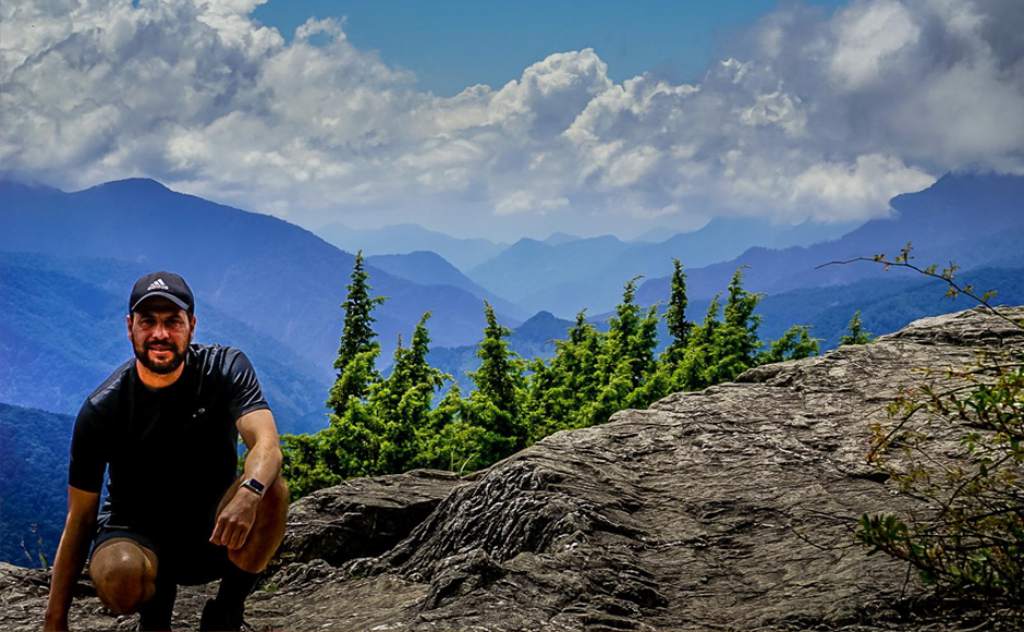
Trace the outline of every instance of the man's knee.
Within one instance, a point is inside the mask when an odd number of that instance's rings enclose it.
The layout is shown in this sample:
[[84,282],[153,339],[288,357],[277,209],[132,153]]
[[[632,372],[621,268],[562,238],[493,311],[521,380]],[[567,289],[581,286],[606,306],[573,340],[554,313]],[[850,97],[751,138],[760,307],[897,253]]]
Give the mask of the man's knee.
[[264,570],[283,539],[289,503],[289,492],[287,484],[279,475],[268,489],[260,503],[256,521],[245,545],[239,549],[229,550],[228,555],[229,560],[244,571],[252,573],[258,573]]
[[284,528],[290,501],[290,492],[284,478],[279,475],[270,486],[260,503],[257,520],[255,526],[262,530],[274,533]]
[[154,594],[156,574],[155,557],[145,552],[142,547],[130,540],[111,540],[95,551],[90,562],[89,571],[99,597],[106,606],[118,614],[124,614],[134,612]]

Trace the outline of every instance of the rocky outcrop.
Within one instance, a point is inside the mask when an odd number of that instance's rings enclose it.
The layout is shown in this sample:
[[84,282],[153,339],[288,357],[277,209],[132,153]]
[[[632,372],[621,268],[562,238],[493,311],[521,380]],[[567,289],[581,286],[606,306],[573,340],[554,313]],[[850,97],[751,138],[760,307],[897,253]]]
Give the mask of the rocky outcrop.
[[330,488],[319,490],[293,503],[289,510],[286,534],[273,568],[320,558],[330,565],[337,566],[352,559],[375,556],[385,553],[403,539],[433,511],[460,480],[451,472],[428,470],[416,470],[400,475],[352,479]]
[[[980,350],[1024,349],[1024,331],[974,310],[918,321],[869,345],[843,347],[820,357],[760,367],[743,374],[737,382],[665,398],[645,411],[622,411],[602,426],[557,434],[455,486],[408,536],[378,556],[348,559],[352,553],[319,556],[290,533],[292,557],[250,599],[248,620],[258,629],[319,630],[778,630],[959,629],[978,625],[973,614],[936,610],[903,598],[906,568],[881,555],[873,556],[852,541],[852,524],[862,513],[905,508],[909,502],[865,462],[872,424],[886,421],[884,406],[905,386],[949,379],[941,369],[971,365]],[[40,598],[26,589],[4,604],[3,612],[19,612],[18,618],[0,619],[5,628],[29,630],[26,617]],[[86,625],[119,625],[95,612],[97,601],[85,597],[77,602],[72,619]],[[185,592],[177,610],[184,627],[198,616],[195,593]],[[360,503],[339,498],[323,504],[358,514]],[[324,530],[314,537],[324,549],[345,550]],[[0,587],[11,585],[8,569],[0,569]],[[919,368],[939,369],[929,376]]]

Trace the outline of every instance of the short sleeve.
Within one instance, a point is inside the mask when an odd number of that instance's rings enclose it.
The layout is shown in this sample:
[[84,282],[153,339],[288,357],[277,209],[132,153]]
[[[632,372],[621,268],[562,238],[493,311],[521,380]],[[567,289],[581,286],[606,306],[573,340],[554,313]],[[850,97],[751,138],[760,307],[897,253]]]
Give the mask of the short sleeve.
[[105,447],[107,443],[102,435],[102,421],[99,414],[89,400],[85,401],[79,412],[75,422],[71,443],[69,465],[68,482],[70,486],[86,491],[98,493],[101,491],[107,460]]
[[254,369],[246,355],[240,351],[236,351],[231,360],[227,371],[228,408],[233,420],[237,421],[242,416],[252,411],[270,408],[264,397]]

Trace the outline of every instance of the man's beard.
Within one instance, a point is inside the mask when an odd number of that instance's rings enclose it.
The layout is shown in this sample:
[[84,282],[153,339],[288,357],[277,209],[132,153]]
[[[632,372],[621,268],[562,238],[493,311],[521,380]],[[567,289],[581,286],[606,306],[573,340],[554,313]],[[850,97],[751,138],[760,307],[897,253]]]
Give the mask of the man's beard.
[[[176,348],[173,343],[150,343],[141,347],[137,344],[133,344],[135,356],[144,367],[154,373],[159,374],[169,374],[175,371],[184,361],[187,352],[188,344],[186,343],[184,350],[180,351]],[[172,357],[169,360],[161,362],[154,361],[149,355],[149,349],[152,346],[159,346],[161,351],[165,351],[170,352]]]

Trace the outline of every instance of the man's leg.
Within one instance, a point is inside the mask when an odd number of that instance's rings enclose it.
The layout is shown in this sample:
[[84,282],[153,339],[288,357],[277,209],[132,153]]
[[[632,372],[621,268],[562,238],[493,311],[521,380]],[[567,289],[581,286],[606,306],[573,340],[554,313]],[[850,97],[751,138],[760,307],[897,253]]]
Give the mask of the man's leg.
[[[244,545],[238,549],[227,551],[228,562],[216,598],[206,604],[199,629],[238,629],[244,609],[244,601],[255,585],[260,573],[265,569],[282,541],[286,524],[289,495],[284,479],[278,477],[265,493],[258,506],[256,519]],[[217,515],[238,490],[237,480],[222,499],[218,508]],[[250,493],[242,489],[241,493]]]
[[140,630],[169,630],[176,593],[176,586],[173,582],[163,581],[158,573],[158,558],[154,550],[130,537],[114,536],[100,541],[93,552],[89,563],[89,572],[101,601],[109,608],[119,614],[140,612]]
[[140,619],[139,631],[165,631],[170,630],[177,590],[177,586],[173,579],[168,579],[158,574],[156,582],[156,592],[153,598],[143,603],[139,609]]
[[89,572],[100,600],[109,608],[118,614],[136,613],[142,604],[151,599],[156,592],[157,557],[154,551],[127,537],[113,537],[98,544],[90,559]]
[[[278,476],[273,484],[269,487],[260,501],[255,522],[244,545],[240,548],[228,552],[229,559],[237,567],[249,573],[260,573],[266,568],[283,539],[286,524],[289,501],[289,491],[282,477]],[[218,515],[238,487],[237,480],[222,500],[218,508]],[[250,493],[243,489],[241,493]]]

